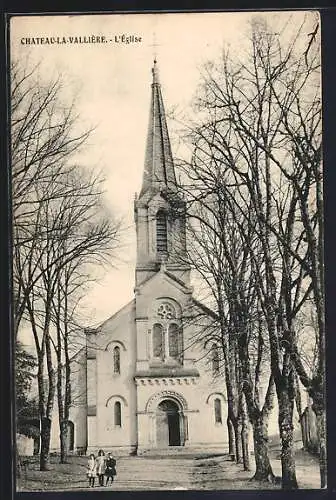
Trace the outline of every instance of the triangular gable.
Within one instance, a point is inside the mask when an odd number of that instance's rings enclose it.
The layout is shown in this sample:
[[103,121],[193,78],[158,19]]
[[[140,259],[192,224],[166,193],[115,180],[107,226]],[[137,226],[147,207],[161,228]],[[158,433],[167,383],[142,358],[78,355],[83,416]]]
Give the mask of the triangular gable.
[[192,292],[192,289],[185,284],[182,280],[180,280],[171,273],[169,271],[161,269],[161,270],[157,272],[153,275],[149,277],[145,280],[139,285],[139,288],[143,288],[145,286],[147,287],[150,283],[158,279],[164,279],[177,288],[187,294]]

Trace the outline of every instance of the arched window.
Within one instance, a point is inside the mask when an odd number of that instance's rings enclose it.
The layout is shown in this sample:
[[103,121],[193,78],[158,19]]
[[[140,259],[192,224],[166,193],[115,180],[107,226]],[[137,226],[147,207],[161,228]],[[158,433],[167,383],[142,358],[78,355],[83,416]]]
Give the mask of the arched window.
[[168,329],[168,338],[169,352],[169,356],[173,358],[178,358],[179,355],[181,351],[179,329],[178,325],[174,323],[170,323]]
[[156,301],[153,308],[154,324],[152,330],[152,356],[158,361],[159,359],[164,362],[174,359],[178,363],[183,363],[182,355],[183,349],[183,339],[181,319],[181,311],[178,305],[171,300],[167,299],[163,299],[158,302]]
[[117,346],[116,346],[113,351],[113,355],[114,373],[116,374],[120,374],[120,348]]
[[157,323],[158,324],[154,324],[153,329],[153,355],[156,359],[157,358],[163,359],[164,355],[164,344],[163,329],[162,325]]
[[114,405],[114,425],[120,427],[121,427],[121,404],[118,400]]
[[215,343],[214,345],[213,343],[212,350],[212,369],[213,375],[218,375],[220,370],[219,359],[219,355],[218,348]]
[[215,419],[215,423],[222,423],[222,415],[221,402],[219,398],[216,398],[214,401],[214,409]]
[[167,244],[167,219],[166,214],[164,210],[160,210],[157,212],[156,219],[156,244],[157,252],[162,253],[167,253],[168,249]]

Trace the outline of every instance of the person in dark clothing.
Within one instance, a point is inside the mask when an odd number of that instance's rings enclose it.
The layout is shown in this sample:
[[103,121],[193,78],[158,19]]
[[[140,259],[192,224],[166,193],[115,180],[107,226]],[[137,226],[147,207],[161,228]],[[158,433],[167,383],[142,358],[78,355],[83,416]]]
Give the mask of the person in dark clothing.
[[108,453],[105,465],[106,465],[105,473],[106,479],[106,487],[108,484],[109,480],[109,478],[111,483],[112,483],[116,474],[116,461],[111,455],[111,453]]

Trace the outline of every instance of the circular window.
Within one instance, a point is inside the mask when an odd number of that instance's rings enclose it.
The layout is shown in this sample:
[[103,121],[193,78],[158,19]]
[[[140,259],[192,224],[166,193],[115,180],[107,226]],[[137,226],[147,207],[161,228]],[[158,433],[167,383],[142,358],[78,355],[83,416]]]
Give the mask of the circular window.
[[176,314],[174,308],[168,303],[162,303],[159,307],[158,309],[157,316],[162,319],[167,320],[168,320],[172,319],[176,317]]

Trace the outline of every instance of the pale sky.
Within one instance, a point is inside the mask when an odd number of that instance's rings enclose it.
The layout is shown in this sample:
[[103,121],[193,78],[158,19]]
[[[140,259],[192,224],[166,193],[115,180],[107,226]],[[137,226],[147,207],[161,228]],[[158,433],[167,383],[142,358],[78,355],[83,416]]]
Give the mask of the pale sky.
[[[105,172],[108,203],[116,215],[123,217],[129,229],[116,269],[109,271],[100,284],[93,287],[86,300],[89,314],[88,318],[89,324],[98,324],[109,317],[133,297],[135,257],[135,228],[133,224],[133,202],[135,192],[140,192],[149,113],[151,74],[154,53],[153,40],[157,44],[156,51],[166,111],[176,107],[187,114],[189,104],[199,82],[199,68],[206,59],[217,57],[224,44],[230,44],[230,48],[239,56],[243,49],[243,34],[253,13],[236,13],[123,14],[14,17],[11,21],[11,56],[29,56],[30,62],[41,61],[41,77],[51,77],[60,73],[64,75],[66,84],[63,92],[69,96],[77,95],[79,100],[77,109],[84,124],[96,126],[83,160],[88,165],[95,165]],[[21,43],[22,38],[41,37],[88,36],[93,35],[105,36],[108,42],[103,44],[26,45]],[[282,25],[291,17],[291,23],[297,27],[307,13],[302,12],[261,14]],[[141,37],[142,41],[138,43],[115,43],[114,38],[124,34]],[[173,151],[176,155],[177,144],[173,124],[169,122]],[[312,21],[316,19],[317,13],[312,13]]]

